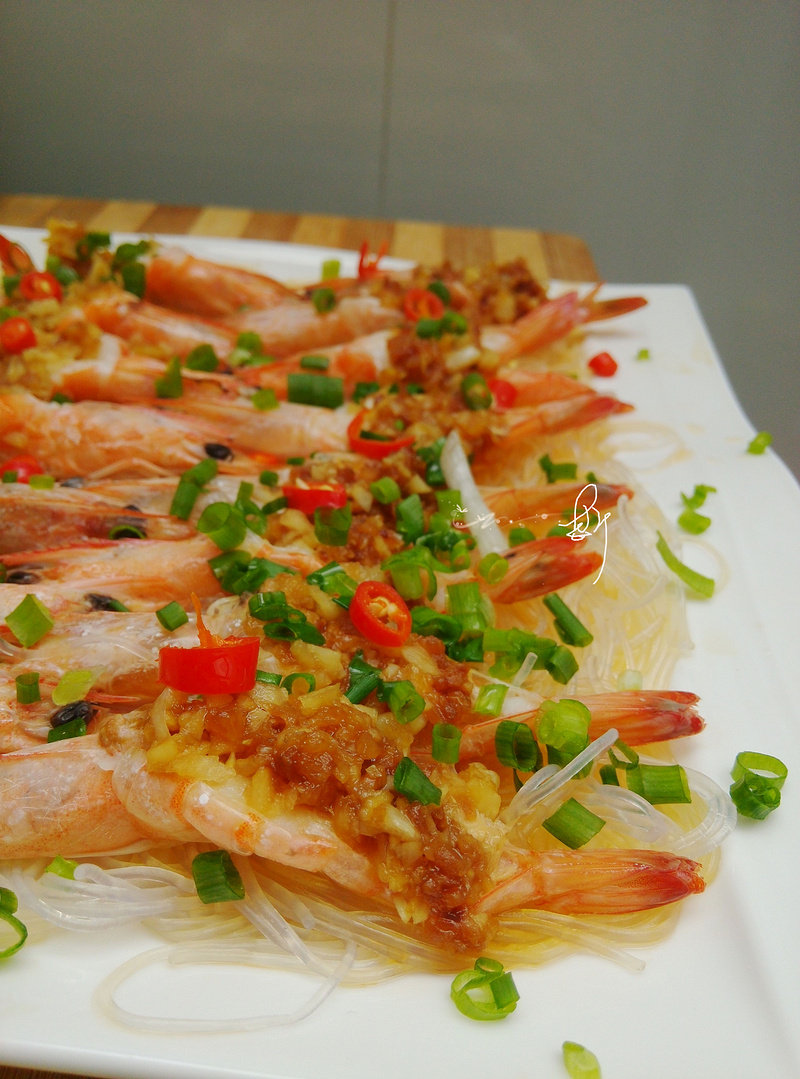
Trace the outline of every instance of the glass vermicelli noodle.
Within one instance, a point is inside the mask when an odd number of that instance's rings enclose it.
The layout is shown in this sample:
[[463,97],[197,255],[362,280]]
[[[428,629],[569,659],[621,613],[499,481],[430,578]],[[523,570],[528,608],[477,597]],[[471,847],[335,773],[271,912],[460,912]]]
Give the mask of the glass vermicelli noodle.
[[[640,952],[671,932],[683,903],[712,882],[734,817],[729,800],[708,778],[679,764],[680,740],[703,729],[695,693],[670,688],[677,662],[691,647],[682,582],[667,568],[654,543],[672,530],[638,480],[615,456],[627,448],[647,459],[677,453],[671,434],[630,417],[630,406],[584,380],[583,327],[598,319],[627,316],[642,300],[602,301],[596,291],[549,296],[521,261],[497,267],[391,270],[363,251],[354,277],[327,266],[319,281],[298,286],[202,260],[152,241],[119,246],[68,222],[50,222],[47,269],[36,268],[22,249],[4,249],[5,303],[19,322],[0,354],[0,487],[3,714],[0,730],[0,886],[14,892],[33,947],[46,948],[51,934],[145,927],[158,943],[120,966],[96,989],[95,1004],[107,1018],[144,1031],[251,1030],[299,1022],[339,989],[369,986],[413,972],[452,973],[484,954],[513,969],[548,963],[577,950],[641,970]],[[243,966],[302,982],[302,994],[240,1016],[138,1008],[132,987],[165,967]]]

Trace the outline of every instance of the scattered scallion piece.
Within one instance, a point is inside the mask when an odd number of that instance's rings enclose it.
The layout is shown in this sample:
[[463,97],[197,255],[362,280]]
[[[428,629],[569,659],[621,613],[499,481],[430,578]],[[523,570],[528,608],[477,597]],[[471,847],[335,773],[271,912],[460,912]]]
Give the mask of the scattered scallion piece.
[[29,486],[34,489],[53,489],[55,485],[55,479],[52,475],[46,474],[37,474],[29,476]]
[[658,539],[656,548],[669,569],[674,573],[689,587],[704,597],[709,598],[713,595],[715,584],[713,579],[705,576],[685,565],[672,551],[663,536],[658,532]]
[[183,395],[183,383],[179,357],[173,357],[168,361],[164,374],[155,379],[155,389],[156,397],[166,399],[177,399]]
[[454,764],[458,762],[462,732],[457,726],[447,723],[435,723],[431,731],[432,743],[432,756],[437,762]]
[[348,609],[353,595],[357,587],[357,582],[345,572],[338,562],[332,561],[307,576],[306,580],[322,589],[328,595],[340,606]]
[[497,726],[495,733],[495,752],[500,763],[519,771],[531,772],[537,769],[541,759],[539,749],[532,732],[526,724],[511,719],[501,721]]
[[548,453],[539,458],[538,462],[547,479],[547,483],[554,483],[560,480],[575,479],[577,475],[577,463],[571,462],[563,462],[557,463],[552,461]]
[[176,601],[172,601],[155,612],[157,618],[161,625],[167,630],[171,632],[188,621],[188,616],[184,608]]
[[508,560],[498,553],[494,552],[488,552],[480,561],[478,565],[478,572],[480,576],[490,584],[495,584],[502,580],[508,571],[509,565]]
[[370,491],[379,503],[384,504],[389,504],[398,500],[401,498],[401,491],[399,486],[395,480],[388,476],[384,476],[370,484]]
[[450,993],[451,998],[460,1012],[469,1018],[480,1021],[495,1021],[505,1018],[515,1010],[519,995],[510,972],[506,972],[500,962],[484,957],[477,958],[473,968],[460,973],[452,980]]
[[651,359],[651,354],[649,348],[640,348],[636,354],[636,360],[641,361],[645,361]]
[[477,411],[488,409],[491,405],[493,400],[491,391],[483,375],[478,372],[471,372],[463,377],[460,388],[464,402],[468,409]]
[[352,657],[348,669],[348,687],[345,693],[346,698],[354,704],[360,703],[372,692],[377,689],[381,681],[380,670],[364,660],[363,653],[359,651]]
[[78,669],[65,672],[59,680],[52,693],[52,700],[58,707],[83,700],[96,679],[97,675],[95,671],[87,669]]
[[604,827],[605,821],[582,805],[575,798],[568,798],[556,812],[542,822],[542,826],[552,835],[566,846],[575,849],[582,847]]
[[49,730],[46,738],[48,743],[79,737],[83,737],[87,732],[87,727],[85,718],[80,715]]
[[626,776],[628,789],[641,796],[652,805],[690,803],[691,797],[687,776],[682,766],[675,764],[646,764],[638,763],[626,770]]
[[254,392],[250,399],[254,407],[259,411],[271,411],[279,408],[279,401],[273,387],[261,387]]
[[564,765],[578,755],[589,743],[589,726],[591,715],[589,710],[581,701],[565,698],[557,701],[547,700],[540,705],[537,731],[538,739],[548,747],[548,762]]
[[340,406],[344,400],[344,384],[342,378],[304,371],[289,373],[287,377],[287,397],[290,402],[334,409]]
[[241,514],[233,504],[225,502],[218,502],[210,504],[204,508],[197,522],[198,531],[205,533],[221,550],[226,551],[239,547],[244,539],[247,531],[247,527]]
[[422,804],[440,804],[442,792],[425,774],[410,757],[405,756],[400,761],[394,773],[393,780],[394,789],[400,794],[412,801],[416,801]]
[[342,546],[347,543],[352,517],[352,510],[350,504],[340,508],[320,507],[314,510],[314,529],[315,535],[319,542],[328,546]]
[[516,546],[535,539],[535,535],[528,527],[519,525],[511,528],[509,532],[509,546]]
[[472,709],[481,714],[496,716],[500,714],[508,689],[507,685],[500,683],[490,683],[481,687]]
[[388,705],[395,719],[402,724],[410,723],[421,715],[425,708],[425,700],[409,680],[400,680],[396,681],[381,681],[377,693],[379,699]]
[[74,879],[75,871],[77,867],[78,863],[67,859],[60,855],[58,855],[46,866],[45,871],[61,877],[65,879]]
[[53,627],[54,621],[45,605],[33,594],[29,593],[5,618],[6,624],[23,647],[30,647],[44,637]]
[[595,1054],[578,1043],[565,1041],[562,1046],[562,1057],[570,1079],[602,1079],[600,1066]]
[[562,641],[566,644],[578,647],[585,647],[593,641],[593,636],[557,594],[553,593],[544,597],[543,603],[555,618],[555,627]]
[[16,935],[16,939],[11,944],[0,950],[0,960],[9,958],[21,948],[27,938],[28,932],[26,926],[15,916],[18,908],[18,901],[14,892],[4,887],[0,887],[0,920],[6,923]]
[[245,897],[245,891],[240,875],[227,851],[223,850],[214,850],[199,854],[193,859],[191,869],[198,896],[203,903],[208,904],[220,902],[240,900]]
[[336,304],[336,295],[333,289],[326,287],[314,289],[311,294],[311,301],[317,313],[322,314],[332,311]]
[[286,690],[289,695],[292,695],[294,685],[299,681],[304,682],[306,687],[306,692],[313,692],[316,687],[316,680],[314,675],[309,672],[294,672],[287,675],[281,680],[281,684]]
[[754,455],[758,455],[763,454],[772,442],[772,435],[766,431],[760,431],[750,442],[747,448],[747,452]]
[[339,259],[334,258],[323,261],[321,269],[321,280],[331,280],[339,277],[341,270],[341,263]]
[[219,360],[213,348],[210,344],[205,343],[198,345],[192,349],[186,357],[184,362],[186,367],[191,370],[207,372],[212,372],[216,371],[219,365]]
[[29,704],[38,702],[41,698],[38,672],[26,672],[15,677],[16,697],[17,702],[21,704]]
[[781,791],[788,772],[787,766],[777,757],[757,752],[745,751],[737,755],[731,774],[734,781],[730,788],[730,795],[740,815],[754,819],[763,819],[779,806],[781,801]]

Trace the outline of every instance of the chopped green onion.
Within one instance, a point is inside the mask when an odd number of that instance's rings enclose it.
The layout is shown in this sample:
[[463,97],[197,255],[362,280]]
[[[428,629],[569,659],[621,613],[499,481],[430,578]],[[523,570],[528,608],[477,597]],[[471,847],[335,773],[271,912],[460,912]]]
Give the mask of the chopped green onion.
[[11,944],[0,950],[0,959],[9,958],[21,948],[27,938],[28,932],[26,926],[15,916],[18,908],[18,901],[14,892],[4,887],[0,887],[0,920],[6,923],[16,935],[16,940]]
[[397,681],[382,681],[378,688],[378,699],[386,703],[397,721],[403,724],[411,723],[421,715],[425,707],[425,700],[409,680],[399,680]]
[[[610,747],[608,753],[610,761],[615,769],[622,769],[629,770],[639,765],[639,755],[635,750],[620,739],[617,739],[613,747]],[[618,757],[615,750],[619,750],[623,758]]]
[[513,720],[503,720],[498,725],[495,732],[495,752],[500,763],[516,770],[530,772],[536,770],[541,760],[539,749],[532,732],[526,724]]
[[582,847],[604,827],[605,821],[582,805],[575,798],[569,798],[556,812],[542,822],[542,827],[566,846],[575,849]]
[[535,539],[535,535],[530,529],[525,526],[515,526],[509,530],[509,546],[516,546]]
[[348,687],[344,695],[352,703],[356,704],[361,702],[380,685],[381,681],[380,669],[364,661],[363,653],[359,651],[352,657],[348,669]]
[[146,271],[143,263],[136,261],[132,261],[127,263],[120,268],[123,286],[125,290],[136,296],[140,299],[144,297],[146,282]]
[[384,504],[389,504],[396,501],[401,498],[401,491],[399,486],[395,480],[388,476],[383,476],[378,480],[370,484],[370,491],[379,503]]
[[33,594],[29,593],[5,618],[6,624],[23,647],[29,647],[35,644],[41,639],[53,628],[54,622],[49,612],[43,603]]
[[75,871],[77,867],[78,863],[67,859],[58,854],[46,867],[45,871],[61,877],[65,879],[74,879]]
[[481,714],[496,716],[500,714],[509,686],[499,683],[493,683],[482,686],[473,705],[473,710]]
[[424,534],[425,528],[424,513],[420,495],[412,494],[398,503],[395,508],[396,530],[406,543],[411,544]]
[[594,1053],[577,1043],[565,1041],[562,1046],[562,1057],[570,1079],[602,1079],[599,1063]]
[[425,774],[411,758],[406,756],[402,758],[394,772],[393,781],[394,789],[400,794],[412,801],[420,802],[422,804],[440,804],[442,792]]
[[240,875],[227,851],[223,850],[214,850],[198,854],[192,861],[192,874],[198,896],[204,904],[241,900],[245,898],[245,891]]
[[681,493],[681,499],[687,509],[697,509],[704,504],[708,494],[716,492],[716,488],[709,485],[701,484],[695,486],[691,497]]
[[191,370],[207,372],[213,372],[217,370],[220,362],[213,348],[210,344],[205,343],[194,347],[185,358],[185,366]]
[[72,719],[55,727],[48,731],[47,740],[48,743],[84,736],[87,732],[87,727],[85,718],[80,715]]
[[176,601],[172,601],[155,612],[157,619],[164,628],[169,631],[173,631],[182,625],[188,622],[188,616],[184,608]]
[[570,761],[586,748],[589,743],[589,727],[591,716],[589,709],[580,701],[565,698],[558,701],[544,700],[539,708],[537,727],[538,739],[548,747],[548,762],[563,765]]
[[380,383],[372,381],[356,382],[352,396],[353,403],[360,403],[372,394],[376,393],[380,388]]
[[446,643],[457,642],[461,634],[461,626],[458,619],[448,615],[442,614],[430,608],[421,606],[411,608],[412,620],[412,631],[420,635],[427,636],[434,636]]
[[471,372],[463,377],[460,388],[463,399],[468,409],[477,411],[488,409],[491,405],[493,400],[491,391],[483,375],[478,372]]
[[135,539],[142,539],[147,537],[146,529],[129,523],[117,525],[109,530],[109,539],[113,540],[130,538]]
[[640,763],[626,770],[627,787],[653,805],[666,804],[690,803],[692,798],[684,768],[677,764],[664,765]]
[[548,610],[553,614],[555,621],[555,627],[562,641],[566,644],[578,647],[585,647],[593,641],[593,636],[561,599],[557,594],[553,593],[544,597],[543,601]]
[[693,509],[687,508],[677,517],[677,523],[680,528],[690,534],[698,535],[706,531],[711,524],[711,518],[705,515],[699,514]]
[[16,697],[17,702],[21,704],[31,704],[39,701],[41,697],[38,672],[26,672],[15,677]]
[[431,486],[442,485],[445,481],[440,459],[445,441],[443,436],[428,446],[423,446],[416,449],[417,454],[426,465],[425,480]]
[[559,480],[570,479],[575,479],[577,475],[577,464],[570,462],[555,463],[551,459],[548,453],[539,458],[538,462],[545,474],[548,483],[554,483]]
[[734,781],[730,788],[730,795],[740,815],[754,819],[763,819],[780,805],[782,788],[788,773],[787,767],[780,759],[770,755],[751,751],[745,751],[738,754],[731,772]]
[[155,393],[158,398],[180,398],[183,394],[183,383],[179,358],[174,357],[168,361],[164,374],[155,379]]
[[279,408],[279,401],[273,387],[261,387],[254,392],[250,399],[254,407],[259,411],[270,411]]
[[344,400],[344,383],[342,378],[306,372],[292,372],[287,375],[287,397],[290,402],[334,409],[340,406]]
[[316,687],[316,680],[314,675],[309,672],[294,672],[284,677],[281,682],[282,687],[286,689],[287,693],[292,694],[294,684],[299,680],[306,682],[307,692],[313,692]]
[[336,304],[336,295],[333,289],[325,287],[312,290],[311,299],[313,305],[318,314],[323,314],[332,311]]
[[338,278],[341,271],[341,263],[339,259],[333,258],[322,261],[321,276],[322,280],[329,280]]
[[460,622],[462,631],[461,635],[465,637],[473,637],[481,635],[489,623],[489,618],[484,597],[477,582],[467,581],[447,586],[447,611]]
[[573,655],[565,645],[557,645],[544,663],[545,668],[554,680],[560,684],[566,685],[578,670],[578,664]]
[[669,569],[674,573],[689,587],[704,597],[709,598],[713,595],[715,584],[714,580],[691,569],[678,559],[676,555],[672,552],[663,536],[658,532],[658,539],[656,548]]
[[53,703],[60,707],[64,705],[83,700],[96,679],[97,672],[86,669],[79,669],[66,672],[62,675],[52,693]]
[[437,280],[432,281],[426,286],[427,290],[439,297],[445,305],[449,305],[451,300],[450,290],[443,281],[437,279]]
[[279,640],[302,640],[308,643],[325,645],[325,637],[313,624],[308,622],[306,614],[288,605],[284,591],[255,593],[248,601],[248,609],[251,615],[264,623],[264,633],[267,638]]
[[224,502],[215,502],[205,507],[200,516],[197,523],[198,531],[205,533],[221,550],[226,551],[239,547],[244,539],[247,531],[247,526],[241,514],[234,505]]
[[329,546],[344,546],[347,542],[352,519],[352,509],[349,504],[340,508],[322,507],[316,508],[314,512],[314,533],[320,543]]
[[319,355],[305,355],[300,358],[299,364],[302,370],[321,371],[326,371],[330,365],[330,357]]
[[509,564],[506,558],[495,552],[488,552],[480,561],[478,565],[478,572],[480,576],[490,584],[495,584],[502,580],[509,568]]
[[272,470],[263,470],[259,476],[259,481],[263,486],[272,487],[276,487],[279,479],[278,473]]
[[519,995],[510,972],[504,971],[502,963],[484,957],[480,957],[475,962],[473,969],[461,972],[452,980],[450,993],[451,998],[460,1012],[469,1018],[480,1021],[495,1021],[505,1018],[515,1010]]
[[281,675],[275,672],[269,672],[258,669],[256,672],[256,683],[279,686],[281,682]]
[[759,455],[764,453],[767,448],[772,444],[772,435],[766,431],[760,431],[750,442],[747,448],[747,452],[754,455]]
[[432,755],[435,760],[441,763],[454,764],[458,762],[462,732],[457,726],[447,723],[435,723],[432,729]]
[[320,588],[340,606],[348,609],[353,596],[357,587],[357,582],[344,571],[338,562],[332,561],[307,576],[306,580]]
[[29,477],[29,486],[34,489],[52,489],[55,485],[55,479],[52,475],[46,474],[36,474]]
[[394,586],[405,600],[416,600],[425,597],[432,601],[438,587],[436,576],[437,563],[426,546],[416,546],[396,553],[382,563],[382,568],[389,572]]

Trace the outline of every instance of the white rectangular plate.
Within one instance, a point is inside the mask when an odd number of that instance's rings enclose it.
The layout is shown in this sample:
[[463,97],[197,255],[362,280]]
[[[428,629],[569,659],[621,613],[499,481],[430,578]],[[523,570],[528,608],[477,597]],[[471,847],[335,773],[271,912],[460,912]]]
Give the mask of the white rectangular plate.
[[[735,754],[748,748],[779,756],[790,767],[782,807],[764,822],[741,822],[724,847],[721,873],[703,895],[687,901],[674,935],[643,955],[647,967],[637,974],[595,957],[576,955],[551,966],[514,975],[522,998],[515,1013],[502,1023],[477,1024],[462,1017],[450,1003],[448,978],[416,975],[375,989],[340,989],[312,1016],[294,1027],[237,1035],[143,1035],[110,1024],[93,1009],[92,994],[99,981],[125,958],[159,943],[142,930],[88,934],[60,934],[26,947],[0,969],[0,1062],[116,1078],[405,1079],[409,1076],[480,1079],[488,1075],[564,1079],[559,1049],[564,1040],[578,1041],[596,1052],[607,1079],[671,1079],[675,1076],[796,1078],[800,1073],[800,1031],[795,1012],[800,993],[796,904],[800,881],[797,853],[800,668],[796,654],[796,619],[800,598],[796,553],[800,522],[800,489],[775,454],[752,456],[745,449],[754,432],[733,395],[690,291],[683,286],[607,286],[603,295],[643,294],[649,305],[617,322],[601,323],[588,338],[587,353],[608,349],[620,363],[617,375],[595,383],[635,405],[638,416],[669,427],[681,451],[664,463],[632,449],[622,456],[673,522],[680,511],[680,494],[703,482],[717,488],[707,505],[713,523],[704,538],[723,560],[721,573],[704,548],[687,541],[683,558],[720,579],[713,600],[688,602],[694,653],[680,664],[674,686],[699,692],[707,730],[680,748],[681,760],[727,788]],[[323,259],[341,253],[279,244],[177,237],[175,242],[199,254],[257,268],[289,280],[314,279]],[[203,977],[218,978],[220,1001],[284,1010],[290,978],[242,971],[180,973],[172,984],[191,994]],[[9,228],[3,233],[27,246],[41,264],[41,232]],[[640,348],[649,348],[650,360],[636,360]],[[355,266],[350,252],[343,272]]]

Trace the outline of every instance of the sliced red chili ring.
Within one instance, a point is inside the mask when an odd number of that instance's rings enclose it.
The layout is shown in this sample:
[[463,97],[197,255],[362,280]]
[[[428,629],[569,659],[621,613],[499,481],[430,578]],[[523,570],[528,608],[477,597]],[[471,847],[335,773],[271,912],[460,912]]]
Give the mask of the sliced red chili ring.
[[257,637],[230,638],[222,639],[219,644],[211,646],[184,647],[169,645],[162,648],[159,653],[159,681],[171,688],[185,693],[205,695],[242,693],[252,689],[255,683],[260,641]]
[[32,475],[39,475],[44,474],[44,469],[37,459],[33,456],[28,454],[23,454],[10,458],[0,465],[0,476],[8,472],[14,472],[17,476],[17,482],[22,483],[28,483]]
[[61,285],[55,276],[48,272],[33,271],[23,275],[20,279],[18,286],[19,291],[23,298],[29,301],[52,298],[60,301],[63,293]]
[[513,406],[517,396],[517,389],[511,382],[500,378],[495,378],[488,381],[488,386],[494,400],[495,407],[499,409],[507,409]]
[[444,315],[445,307],[440,297],[426,288],[411,288],[405,294],[403,302],[403,310],[406,317],[409,321],[416,322],[423,318],[438,319]]
[[409,609],[402,597],[392,586],[380,581],[369,580],[358,584],[350,603],[349,612],[353,625],[362,635],[375,644],[393,647],[403,645],[410,635],[412,627],[412,621]]
[[347,432],[349,445],[352,450],[372,459],[379,460],[413,443],[413,436],[404,436],[395,438],[369,437],[365,436],[363,426],[367,410],[361,410],[349,424]]
[[616,360],[607,352],[600,352],[590,359],[588,363],[589,368],[597,375],[603,377],[609,377],[615,374],[618,368]]
[[7,354],[18,354],[36,345],[36,335],[30,322],[22,316],[13,316],[0,323],[0,346]]
[[283,494],[287,501],[288,507],[299,510],[308,515],[312,515],[317,508],[341,508],[345,506],[347,501],[347,493],[345,487],[340,484],[322,484],[305,487],[294,485],[286,485],[282,487]]

